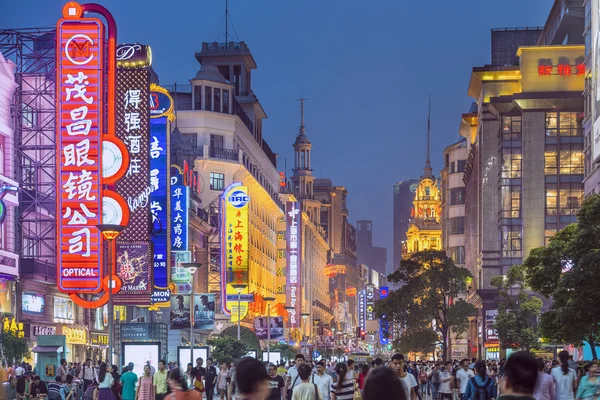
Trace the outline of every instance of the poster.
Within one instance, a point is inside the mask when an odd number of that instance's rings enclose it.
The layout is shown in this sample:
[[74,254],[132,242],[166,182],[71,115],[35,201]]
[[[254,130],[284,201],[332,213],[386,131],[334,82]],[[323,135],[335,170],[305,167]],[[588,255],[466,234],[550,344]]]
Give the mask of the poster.
[[[145,294],[150,295],[151,291],[151,281],[150,256],[150,247],[149,243],[122,243],[116,242],[116,253],[117,275],[121,278],[123,283],[119,294]],[[125,299],[121,299],[123,302]]]
[[[284,327],[283,318],[278,316],[270,317],[270,340],[278,340],[284,338]],[[259,339],[264,340],[268,340],[268,332],[267,328],[268,318],[265,316],[255,318],[254,325],[255,334]]]
[[159,355],[160,349],[159,344],[129,344],[123,343],[123,360],[134,364],[133,372],[140,377],[143,376],[143,367],[149,362],[156,370],[158,367]]
[[180,295],[171,295],[170,316],[170,329],[190,329],[190,297],[179,294]]
[[215,327],[215,294],[194,294],[194,329],[200,329],[213,330]]

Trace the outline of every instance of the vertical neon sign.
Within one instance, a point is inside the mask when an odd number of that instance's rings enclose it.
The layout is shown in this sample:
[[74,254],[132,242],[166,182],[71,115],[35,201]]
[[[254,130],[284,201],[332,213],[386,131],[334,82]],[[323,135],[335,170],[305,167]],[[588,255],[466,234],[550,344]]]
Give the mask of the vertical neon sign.
[[96,225],[101,224],[102,202],[101,140],[103,104],[102,98],[104,51],[104,31],[102,23],[97,19],[91,18],[67,19],[63,18],[57,24],[57,148],[57,239],[60,247],[57,253],[58,290],[69,293],[96,293],[102,289],[102,241]]
[[302,254],[302,229],[301,225],[302,215],[301,206],[300,202],[286,202],[286,223],[287,245],[287,263],[288,267],[287,276],[286,293],[288,305],[294,309],[289,311],[288,324],[290,328],[294,327],[299,329],[300,325],[299,317],[302,312],[302,287],[301,276]]

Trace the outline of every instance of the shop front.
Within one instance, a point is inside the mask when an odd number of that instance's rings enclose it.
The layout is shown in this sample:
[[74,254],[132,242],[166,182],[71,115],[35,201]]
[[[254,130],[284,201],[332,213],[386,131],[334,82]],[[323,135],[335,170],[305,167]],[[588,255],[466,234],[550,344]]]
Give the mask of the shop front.
[[0,314],[9,313],[14,314],[13,307],[12,309],[13,302],[12,300],[14,291],[13,286],[14,288],[14,281],[4,278],[0,278]]
[[86,347],[88,344],[88,332],[87,327],[78,325],[58,325],[57,334],[61,334],[65,336],[66,346],[66,358],[68,362],[84,362],[87,357],[86,351]]
[[168,326],[166,323],[122,323],[115,326],[115,352],[118,352],[120,365],[127,364],[131,362],[134,364],[134,372],[140,376],[143,372],[143,367],[148,361],[153,367],[158,368],[158,360],[168,358],[167,336]]
[[91,345],[90,343],[91,351],[91,358],[93,363],[96,364],[98,360],[105,361],[108,359],[109,335],[104,333],[99,333],[91,332]]

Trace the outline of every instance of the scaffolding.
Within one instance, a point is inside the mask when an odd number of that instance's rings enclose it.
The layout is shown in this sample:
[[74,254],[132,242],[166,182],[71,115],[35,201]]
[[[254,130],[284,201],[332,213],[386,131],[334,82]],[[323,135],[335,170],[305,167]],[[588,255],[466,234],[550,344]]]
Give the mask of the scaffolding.
[[17,249],[21,259],[21,274],[27,277],[34,275],[52,278],[56,276],[56,242],[55,219],[56,197],[55,104],[55,48],[56,32],[54,27],[35,28],[0,30],[0,51],[6,59],[16,63],[15,79],[18,86],[14,94],[14,99],[11,111],[15,129],[15,173],[21,189],[19,193],[19,207],[17,215],[16,233]]

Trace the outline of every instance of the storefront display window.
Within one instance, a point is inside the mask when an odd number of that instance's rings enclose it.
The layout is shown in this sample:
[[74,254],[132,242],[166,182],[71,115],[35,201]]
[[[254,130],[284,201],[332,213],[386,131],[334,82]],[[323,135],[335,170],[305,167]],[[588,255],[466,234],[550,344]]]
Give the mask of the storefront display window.
[[0,313],[12,313],[12,281],[6,279],[0,278]]
[[73,322],[74,318],[73,311],[74,311],[73,300],[61,297],[54,297],[54,322]]
[[30,293],[23,293],[22,298],[22,311],[25,313],[43,315],[45,307],[45,302],[44,295],[40,294]]
[[109,306],[105,305],[103,306],[98,308],[93,311],[95,313],[94,328],[96,330],[104,330],[104,329],[108,324],[108,307]]

